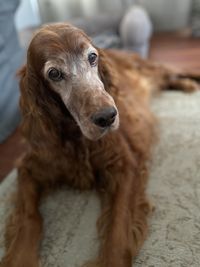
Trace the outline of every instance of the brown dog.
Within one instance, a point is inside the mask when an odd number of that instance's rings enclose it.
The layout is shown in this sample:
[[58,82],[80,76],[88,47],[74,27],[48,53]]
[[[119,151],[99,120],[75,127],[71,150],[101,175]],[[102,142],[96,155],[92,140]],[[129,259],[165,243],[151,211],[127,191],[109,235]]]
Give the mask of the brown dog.
[[89,38],[80,30],[68,24],[56,24],[43,27],[33,38],[27,53],[27,64],[21,71],[21,96],[20,105],[23,116],[22,131],[28,146],[27,151],[18,168],[18,189],[15,210],[8,223],[6,237],[6,253],[1,264],[4,267],[39,267],[39,248],[42,232],[42,220],[39,210],[40,201],[47,189],[52,188],[59,184],[66,184],[82,190],[95,189],[99,194],[102,205],[102,213],[97,223],[101,245],[97,259],[87,265],[102,267],[131,267],[133,258],[142,245],[147,233],[147,218],[152,209],[146,197],[145,190],[148,173],[147,165],[150,157],[151,148],[155,138],[154,128],[155,120],[149,108],[149,101],[152,93],[161,89],[177,87],[186,91],[194,91],[197,87],[197,83],[162,67],[143,60],[137,56],[129,53],[116,51],[101,50],[93,46]]

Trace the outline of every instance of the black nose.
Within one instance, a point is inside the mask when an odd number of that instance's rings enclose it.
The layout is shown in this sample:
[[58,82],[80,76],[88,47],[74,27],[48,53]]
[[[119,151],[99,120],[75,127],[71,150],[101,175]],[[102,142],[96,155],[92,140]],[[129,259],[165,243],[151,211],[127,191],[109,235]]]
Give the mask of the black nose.
[[112,107],[108,107],[99,111],[92,116],[92,122],[98,126],[103,128],[106,127],[110,126],[115,120],[116,114],[117,116],[117,112],[116,108]]

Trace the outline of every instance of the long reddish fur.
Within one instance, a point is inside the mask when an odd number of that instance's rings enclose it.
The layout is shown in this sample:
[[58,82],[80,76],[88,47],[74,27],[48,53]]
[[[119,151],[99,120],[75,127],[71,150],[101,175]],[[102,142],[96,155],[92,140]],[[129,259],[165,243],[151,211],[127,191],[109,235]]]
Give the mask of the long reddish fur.
[[130,53],[111,50],[99,50],[100,57],[99,66],[99,72],[105,88],[114,99],[120,115],[120,126],[118,130],[108,134],[98,141],[90,141],[83,136],[78,127],[59,97],[50,89],[47,96],[39,77],[33,78],[30,67],[27,79],[27,66],[20,71],[21,80],[20,84],[21,90],[20,105],[23,117],[21,130],[27,144],[27,150],[20,162],[18,168],[18,189],[15,201],[15,209],[7,224],[6,239],[6,253],[0,267],[39,267],[39,246],[42,235],[42,219],[39,209],[41,199],[45,193],[59,185],[66,184],[82,190],[95,189],[101,198],[102,212],[97,224],[100,242],[100,249],[96,259],[87,264],[87,266],[97,267],[131,267],[133,259],[137,254],[147,236],[147,218],[153,209],[145,194],[152,145],[155,140],[155,129],[156,121],[149,107],[149,101],[153,93],[161,89],[178,87],[185,91],[192,91],[197,88],[196,83],[187,78],[165,68],[142,59],[138,56]]

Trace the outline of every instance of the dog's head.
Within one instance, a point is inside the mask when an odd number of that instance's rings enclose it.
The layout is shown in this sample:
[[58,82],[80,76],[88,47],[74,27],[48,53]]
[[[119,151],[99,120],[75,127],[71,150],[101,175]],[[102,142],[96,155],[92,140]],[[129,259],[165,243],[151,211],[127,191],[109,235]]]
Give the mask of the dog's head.
[[92,140],[96,140],[100,138],[109,131],[117,129],[119,124],[119,117],[117,108],[113,99],[109,92],[106,79],[106,66],[105,56],[104,52],[94,47],[92,43],[85,33],[69,24],[56,24],[46,26],[37,32],[29,46],[27,57],[27,66],[30,72],[37,74],[37,79],[41,79],[55,92],[59,95],[68,110],[80,128],[84,136]]

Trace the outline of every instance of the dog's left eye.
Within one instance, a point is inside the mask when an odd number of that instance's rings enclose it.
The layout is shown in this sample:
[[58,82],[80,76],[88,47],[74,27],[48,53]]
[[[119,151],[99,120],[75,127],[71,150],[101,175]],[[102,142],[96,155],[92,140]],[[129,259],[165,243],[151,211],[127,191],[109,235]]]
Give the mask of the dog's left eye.
[[88,60],[91,66],[96,66],[97,60],[97,54],[93,52],[94,53],[90,53],[88,56]]
[[51,80],[55,81],[59,81],[63,79],[63,77],[62,72],[55,68],[50,68],[48,71],[48,76]]

